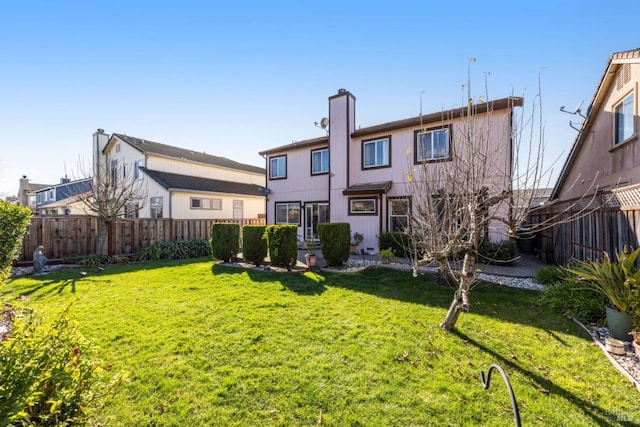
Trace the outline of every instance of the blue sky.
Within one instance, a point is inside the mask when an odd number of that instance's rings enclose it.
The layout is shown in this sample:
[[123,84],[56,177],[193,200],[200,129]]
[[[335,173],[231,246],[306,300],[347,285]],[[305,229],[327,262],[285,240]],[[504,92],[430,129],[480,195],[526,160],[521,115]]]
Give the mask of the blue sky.
[[0,2],[0,195],[15,195],[22,174],[35,183],[56,184],[63,175],[77,175],[78,160],[90,158],[91,135],[97,128],[205,152],[264,167],[259,151],[325,134],[313,124],[328,114],[328,97],[345,87],[357,97],[356,125],[363,127],[418,115],[421,91],[425,114],[460,105],[470,57],[478,61],[471,66],[472,96],[483,94],[487,72],[490,99],[523,94],[526,104],[538,91],[538,76],[542,82],[543,115],[546,129],[546,164],[560,158],[554,169],[556,176],[577,134],[568,124],[578,118],[558,111],[563,104],[572,109],[584,100],[585,112],[611,53],[640,47],[637,31],[640,13],[637,1],[617,1],[614,7],[600,1],[512,2],[436,2],[416,1],[372,2],[350,1],[296,2],[124,1],[95,2],[25,1]]

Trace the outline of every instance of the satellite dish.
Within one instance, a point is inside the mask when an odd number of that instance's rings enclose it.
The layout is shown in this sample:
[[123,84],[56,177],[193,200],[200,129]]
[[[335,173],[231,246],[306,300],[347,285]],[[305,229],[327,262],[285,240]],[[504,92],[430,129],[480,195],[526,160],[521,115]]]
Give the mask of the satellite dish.
[[325,117],[323,118],[322,118],[320,122],[320,126],[321,128],[326,130],[328,127],[329,123],[329,119]]

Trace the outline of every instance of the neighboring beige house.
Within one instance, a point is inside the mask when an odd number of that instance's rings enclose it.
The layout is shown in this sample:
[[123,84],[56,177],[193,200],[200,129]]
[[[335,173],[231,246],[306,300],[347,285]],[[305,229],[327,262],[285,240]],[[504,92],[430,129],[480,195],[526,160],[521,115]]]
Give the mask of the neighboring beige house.
[[38,215],[92,215],[93,213],[88,210],[83,202],[77,194],[63,199],[43,204],[38,207]]
[[605,69],[587,112],[583,123],[553,191],[550,199],[563,201],[577,199],[595,192],[606,192],[640,183],[640,150],[638,112],[638,87],[640,80],[640,49],[611,54]]
[[[324,128],[331,128],[326,137],[315,138],[265,150],[260,153],[267,161],[267,224],[290,223],[298,226],[300,239],[317,239],[317,224],[325,222],[349,222],[352,232],[362,233],[364,237],[362,247],[368,251],[378,251],[378,236],[385,231],[407,231],[412,206],[407,184],[409,169],[425,162],[434,163],[434,167],[443,162],[452,161],[452,151],[459,142],[460,128],[465,120],[461,109],[454,109],[362,128],[356,126],[356,100],[354,95],[342,88],[337,94],[329,97],[329,116],[321,122]],[[497,192],[510,187],[511,153],[511,128],[513,108],[522,106],[523,98],[510,97],[477,105],[476,121],[486,120],[487,111],[491,111],[491,135],[492,159],[498,167],[495,172],[503,188],[491,188]],[[495,240],[503,239],[506,234],[503,225],[495,224],[490,236]]]
[[94,166],[96,161],[105,161],[111,167],[127,175],[132,173],[145,189],[147,194],[147,199],[134,202],[126,208],[125,216],[147,218],[200,219],[247,219],[264,217],[265,209],[265,169],[237,162],[221,157],[116,133],[109,136],[100,129],[93,135],[94,151]]

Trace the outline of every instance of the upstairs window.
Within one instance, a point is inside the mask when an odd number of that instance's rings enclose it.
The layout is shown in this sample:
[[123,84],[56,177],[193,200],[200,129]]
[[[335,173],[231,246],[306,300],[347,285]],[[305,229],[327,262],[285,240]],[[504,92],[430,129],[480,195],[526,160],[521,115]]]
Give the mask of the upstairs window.
[[417,164],[431,161],[447,159],[450,157],[450,127],[444,127],[423,131],[419,130],[414,132],[414,162]]
[[634,95],[632,92],[614,107],[615,123],[615,132],[614,143],[618,144],[630,138],[634,133]]
[[144,162],[144,160],[136,160],[134,166],[135,179],[137,180],[142,179],[142,172],[141,167],[143,166]]
[[369,168],[386,167],[390,166],[390,141],[391,137],[389,136],[371,140],[363,141],[362,147],[363,151],[363,168]]
[[283,156],[272,157],[269,162],[270,168],[270,179],[282,179],[286,178],[287,167],[286,162],[286,155],[281,155]]
[[328,147],[323,149],[313,150],[311,152],[311,175],[320,174],[324,174],[329,172],[329,151]]

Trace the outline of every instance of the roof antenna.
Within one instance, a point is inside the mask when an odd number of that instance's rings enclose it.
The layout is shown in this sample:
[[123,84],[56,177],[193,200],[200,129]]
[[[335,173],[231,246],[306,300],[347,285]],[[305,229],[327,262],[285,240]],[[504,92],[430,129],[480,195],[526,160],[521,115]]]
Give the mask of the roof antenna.
[[[561,112],[564,112],[568,114],[574,115],[578,115],[584,119],[586,119],[586,116],[581,113],[581,106],[583,105],[584,101],[584,99],[574,110],[573,112],[565,109],[565,106],[561,106],[560,109]],[[570,121],[570,127],[577,131],[580,131],[581,129],[576,127],[572,121]]]

